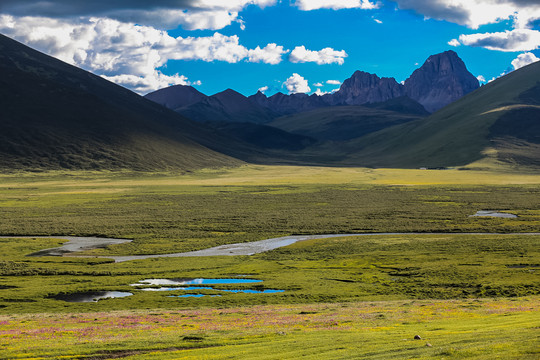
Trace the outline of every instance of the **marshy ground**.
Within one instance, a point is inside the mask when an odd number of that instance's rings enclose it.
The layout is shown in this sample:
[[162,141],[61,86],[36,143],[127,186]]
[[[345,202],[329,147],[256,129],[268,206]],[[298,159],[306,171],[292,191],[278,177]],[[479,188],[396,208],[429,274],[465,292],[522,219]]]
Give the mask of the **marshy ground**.
[[[30,253],[64,244],[60,238],[0,239],[0,342],[5,358],[54,358],[62,355],[73,358],[228,358],[276,358],[306,356],[310,358],[493,358],[535,358],[539,307],[540,236],[515,234],[540,231],[539,176],[500,172],[298,168],[250,166],[231,170],[209,170],[191,174],[73,173],[21,174],[0,176],[0,229],[2,235],[66,235],[134,239],[130,242],[83,252],[86,256],[161,254],[198,250],[215,246],[299,234],[388,232],[427,233],[419,234],[312,239],[257,255],[150,259],[116,263],[105,258],[27,257]],[[219,290],[253,288],[253,285],[217,285],[215,289],[189,290],[193,294],[217,295],[198,298],[169,297],[183,292],[140,291],[129,285],[150,278],[224,278],[240,275],[262,280],[255,290],[282,289],[283,293],[228,293]],[[54,298],[58,295],[94,291],[133,292],[133,296],[90,303],[70,303]],[[517,214],[517,218],[469,217],[482,209]],[[512,234],[470,235],[466,232],[495,232]],[[225,328],[233,318],[236,325]],[[423,340],[413,340],[417,333]]]

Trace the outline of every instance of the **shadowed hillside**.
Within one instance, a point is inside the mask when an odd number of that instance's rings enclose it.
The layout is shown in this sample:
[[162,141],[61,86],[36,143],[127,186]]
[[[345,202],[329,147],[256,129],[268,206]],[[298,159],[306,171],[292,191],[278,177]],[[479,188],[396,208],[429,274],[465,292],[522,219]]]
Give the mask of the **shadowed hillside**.
[[340,141],[354,139],[385,128],[415,120],[427,115],[427,111],[421,105],[406,97],[401,97],[384,102],[369,104],[365,106],[337,106],[321,108],[278,118],[269,124],[270,125],[295,134],[300,134],[322,140]]
[[240,161],[208,149],[193,139],[203,139],[208,143],[212,143],[211,134],[185,118],[134,93],[94,75],[31,49],[0,34],[0,104],[2,111],[0,122],[0,168],[21,169],[121,169],[148,170],[172,168],[182,170],[209,167],[237,165]]

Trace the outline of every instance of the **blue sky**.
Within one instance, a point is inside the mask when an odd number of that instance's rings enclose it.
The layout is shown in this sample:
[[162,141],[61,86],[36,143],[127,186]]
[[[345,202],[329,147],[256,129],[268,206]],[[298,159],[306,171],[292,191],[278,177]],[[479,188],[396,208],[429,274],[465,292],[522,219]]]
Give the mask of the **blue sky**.
[[540,58],[540,1],[510,0],[386,0],[379,1],[357,0],[158,0],[150,2],[142,0],[96,0],[92,2],[71,0],[3,0],[0,4],[0,32],[42,51],[97,74],[142,94],[173,84],[190,84],[209,96],[230,87],[248,96],[263,88],[268,96],[278,91],[286,93],[296,92],[321,93],[333,91],[357,69],[403,81],[431,55],[451,49],[457,52],[472,73],[488,81]]

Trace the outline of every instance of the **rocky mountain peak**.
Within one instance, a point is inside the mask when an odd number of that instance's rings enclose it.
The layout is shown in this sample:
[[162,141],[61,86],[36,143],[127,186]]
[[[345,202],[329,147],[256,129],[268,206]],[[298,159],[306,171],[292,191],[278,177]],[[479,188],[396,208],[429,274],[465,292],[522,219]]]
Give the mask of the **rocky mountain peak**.
[[345,80],[339,89],[332,98],[332,102],[335,104],[360,105],[368,103],[374,103],[381,102],[404,95],[404,91],[401,85],[393,78],[380,78],[376,75],[361,71],[356,71],[349,79]]
[[467,69],[465,64],[454,51],[447,51],[442,53],[430,56],[420,68],[414,71],[412,75],[405,81],[405,91],[406,95],[422,104],[428,111],[433,112],[453,102],[479,87],[479,81]]

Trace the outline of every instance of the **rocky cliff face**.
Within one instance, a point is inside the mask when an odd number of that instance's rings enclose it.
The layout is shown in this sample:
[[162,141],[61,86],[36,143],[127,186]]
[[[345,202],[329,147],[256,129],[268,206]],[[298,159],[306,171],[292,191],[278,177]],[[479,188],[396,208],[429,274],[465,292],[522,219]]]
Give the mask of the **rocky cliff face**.
[[360,71],[356,71],[349,79],[345,80],[338,91],[332,95],[328,97],[332,105],[360,105],[368,103],[376,103],[399,97],[404,95],[404,90],[402,85],[398,84],[394,78],[380,78],[376,75]]
[[404,86],[406,95],[422,104],[429,112],[434,112],[467,94],[479,87],[479,82],[467,69],[464,63],[454,51],[447,51],[440,54],[430,56],[420,68],[414,71],[412,75],[406,80]]
[[268,97],[261,93],[248,97],[253,101],[260,105],[271,109],[281,114],[289,114],[307,111],[320,107],[342,105],[361,105],[384,102],[389,100],[407,96],[424,106],[427,111],[433,112],[453,102],[479,87],[478,81],[467,69],[464,63],[454,51],[446,51],[446,52],[429,57],[421,68],[417,69],[406,81],[404,85],[400,84],[393,78],[381,78],[376,75],[361,71],[356,71],[349,79],[345,80],[337,92],[321,96],[301,94],[285,95],[281,93]]

